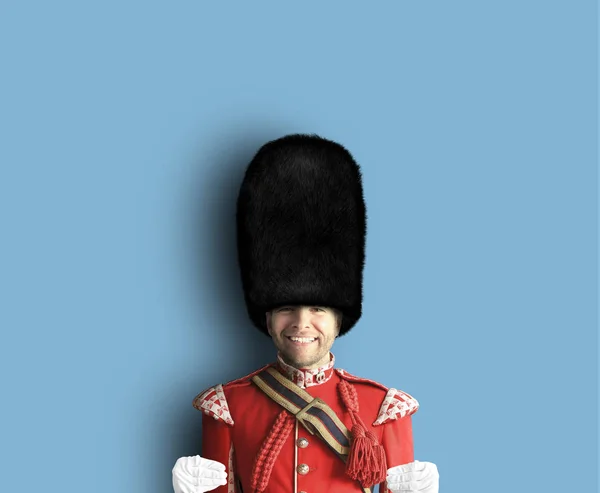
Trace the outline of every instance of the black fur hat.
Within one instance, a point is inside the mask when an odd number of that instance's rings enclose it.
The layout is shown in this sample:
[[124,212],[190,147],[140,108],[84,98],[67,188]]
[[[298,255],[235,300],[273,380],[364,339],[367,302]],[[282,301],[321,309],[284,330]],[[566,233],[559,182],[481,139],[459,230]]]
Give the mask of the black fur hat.
[[362,315],[362,278],[365,259],[366,214],[360,168],[346,149],[339,144],[314,135],[290,135],[267,143],[259,150],[247,168],[237,202],[237,236],[238,254],[245,299],[249,315],[255,326],[267,334],[266,312],[278,306],[287,305],[327,306],[340,310],[343,315],[340,336],[350,330]]

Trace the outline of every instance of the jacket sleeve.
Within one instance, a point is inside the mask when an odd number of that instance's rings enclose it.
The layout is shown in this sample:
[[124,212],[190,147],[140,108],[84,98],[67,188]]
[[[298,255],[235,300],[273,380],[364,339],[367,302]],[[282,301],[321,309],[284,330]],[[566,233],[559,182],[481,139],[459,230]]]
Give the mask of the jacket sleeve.
[[[384,424],[383,437],[382,444],[385,449],[388,469],[392,467],[409,463],[414,461],[414,450],[411,415],[397,419]],[[380,484],[380,493],[386,493],[389,491],[385,483]]]
[[220,462],[226,466],[228,484],[212,490],[215,493],[237,493],[240,491],[237,486],[238,479],[235,473],[235,461],[233,443],[231,437],[231,427],[220,419],[215,419],[211,416],[203,414],[202,419],[202,457]]

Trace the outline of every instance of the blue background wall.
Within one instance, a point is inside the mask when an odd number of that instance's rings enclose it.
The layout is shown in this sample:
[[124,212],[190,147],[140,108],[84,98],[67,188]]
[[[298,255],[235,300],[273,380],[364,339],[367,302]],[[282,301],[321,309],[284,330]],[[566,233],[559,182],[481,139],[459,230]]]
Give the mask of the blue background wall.
[[1,93],[0,97],[1,337],[2,419],[0,425],[2,458],[1,491],[161,493],[171,491],[171,469],[178,456],[200,453],[200,414],[191,407],[192,398],[207,386],[240,376],[273,359],[271,342],[252,328],[245,313],[235,257],[234,203],[245,165],[262,143],[290,132],[316,132],[347,145],[363,168],[369,218],[364,315],[359,325],[333,347],[340,367],[412,393],[422,405],[414,421],[417,458],[438,464],[442,493],[526,491],[593,491],[596,484],[598,387],[597,356],[597,13],[594,1],[519,1],[489,2],[458,0],[439,2],[216,2],[16,2],[0,7]]

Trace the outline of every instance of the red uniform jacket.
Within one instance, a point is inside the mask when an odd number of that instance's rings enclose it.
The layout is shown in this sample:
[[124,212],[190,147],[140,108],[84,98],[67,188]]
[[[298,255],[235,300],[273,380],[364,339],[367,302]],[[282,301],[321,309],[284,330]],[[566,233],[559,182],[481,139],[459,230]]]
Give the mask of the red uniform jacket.
[[[224,463],[228,474],[228,484],[212,491],[216,493],[252,493],[251,479],[254,462],[265,438],[268,434],[282,408],[267,396],[251,381],[251,377],[265,368],[261,368],[247,376],[224,385],[218,385],[203,392],[194,399],[194,407],[206,413],[203,417],[202,457]],[[272,365],[311,395],[324,400],[350,430],[352,426],[351,419],[337,392],[337,384],[343,379],[349,381],[357,391],[360,417],[377,437],[385,449],[388,468],[412,462],[414,458],[411,416],[418,408],[418,402],[408,394],[395,389],[390,389],[376,382],[352,376],[343,370],[333,368],[333,354],[331,363],[326,367],[315,370],[298,370],[287,365],[280,359]],[[265,493],[346,493],[363,491],[358,483],[345,474],[345,464],[316,435],[312,435],[296,421],[295,428],[284,443],[273,468]],[[379,491],[386,492],[387,488],[382,484]]]

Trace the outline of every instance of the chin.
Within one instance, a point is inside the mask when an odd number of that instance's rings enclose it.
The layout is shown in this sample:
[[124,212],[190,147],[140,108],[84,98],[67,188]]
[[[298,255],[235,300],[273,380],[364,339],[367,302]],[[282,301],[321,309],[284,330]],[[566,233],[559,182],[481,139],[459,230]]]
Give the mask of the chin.
[[298,367],[302,365],[310,364],[310,360],[303,359],[301,360],[297,359],[288,353],[286,352],[281,352],[282,355],[285,362],[295,367]]
[[294,367],[301,368],[308,366],[312,366],[318,363],[322,358],[322,357],[307,358],[299,360],[298,359],[290,358],[288,356],[288,359]]

